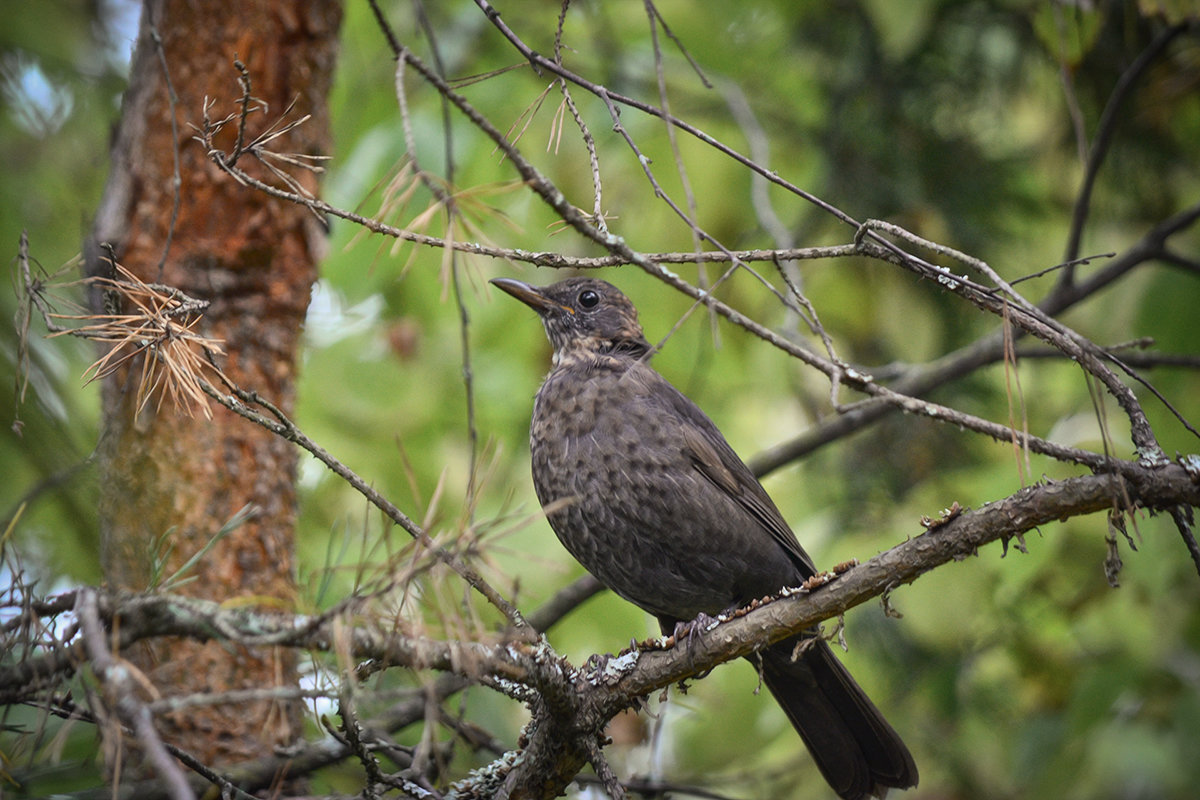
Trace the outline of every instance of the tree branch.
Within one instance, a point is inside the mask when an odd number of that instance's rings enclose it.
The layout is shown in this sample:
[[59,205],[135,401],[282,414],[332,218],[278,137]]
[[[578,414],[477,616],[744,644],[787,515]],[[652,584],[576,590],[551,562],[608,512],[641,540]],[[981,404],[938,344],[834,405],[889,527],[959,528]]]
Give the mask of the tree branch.
[[[499,641],[495,643],[440,641],[404,635],[361,624],[338,631],[344,620],[231,609],[212,602],[167,595],[96,595],[96,617],[118,631],[121,647],[152,636],[187,636],[200,640],[217,639],[250,646],[274,644],[332,653],[341,638],[354,660],[370,659],[383,667],[430,669],[450,673],[438,694],[459,679],[475,681],[532,704],[533,714],[522,755],[491,765],[488,780],[500,769],[512,797],[554,797],[592,755],[592,745],[612,716],[664,688],[787,637],[912,581],[941,565],[973,555],[989,543],[1019,538],[1025,532],[1055,521],[1100,511],[1172,510],[1184,506],[1200,506],[1200,468],[1189,462],[1155,467],[1126,461],[1120,472],[1077,477],[1023,488],[1006,499],[927,523],[928,531],[892,548],[813,590],[790,590],[787,596],[734,612],[715,627],[689,640],[688,646],[663,648],[663,641],[647,644],[580,673],[542,642]],[[0,672],[0,690],[10,690],[16,674]],[[482,772],[459,784],[484,780]]]

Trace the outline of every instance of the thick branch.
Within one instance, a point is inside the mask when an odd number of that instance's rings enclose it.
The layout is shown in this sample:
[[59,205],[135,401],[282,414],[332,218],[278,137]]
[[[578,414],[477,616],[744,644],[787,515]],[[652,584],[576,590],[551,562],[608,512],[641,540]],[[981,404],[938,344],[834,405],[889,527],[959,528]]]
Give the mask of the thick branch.
[[766,644],[779,641],[907,583],[944,564],[978,554],[978,549],[997,540],[1008,540],[1040,526],[1071,517],[1113,509],[1130,512],[1135,509],[1170,510],[1181,505],[1200,506],[1200,474],[1175,463],[1161,468],[1138,467],[1128,475],[1089,475],[1027,487],[1002,500],[960,514],[846,572],[831,583],[812,592],[802,592],[771,602],[722,624],[692,641],[685,653],[677,649],[643,652],[629,671],[594,695],[592,701],[615,713],[635,697],[647,695],[722,662],[754,652]]
[[[768,603],[732,619],[693,640],[687,648],[655,649],[611,661],[602,670],[582,678],[543,642],[449,642],[402,635],[365,626],[345,627],[341,619],[275,614],[227,608],[213,602],[162,595],[98,597],[97,615],[110,626],[119,617],[120,645],[159,636],[187,636],[201,640],[218,639],[246,645],[279,645],[333,652],[344,644],[353,659],[372,659],[383,665],[446,671],[532,703],[537,724],[527,731],[528,745],[519,758],[510,758],[501,769],[513,797],[553,797],[587,760],[587,742],[600,734],[609,718],[649,694],[832,617],[953,560],[976,554],[982,546],[1058,520],[1104,510],[1165,509],[1200,505],[1200,470],[1175,464],[1154,468],[1124,461],[1120,472],[1080,477],[1028,487],[1003,500],[958,515],[852,569],[827,586]],[[0,693],[28,673],[10,669],[0,672]]]
[[[277,755],[225,767],[217,777],[223,784],[241,791],[255,792],[270,786],[285,774],[292,778],[306,776],[323,767],[340,762],[352,754],[350,747],[338,739],[327,737]],[[0,701],[7,703],[32,700],[46,687],[36,683],[26,683],[26,676],[41,676],[47,686],[87,660],[83,642],[78,640],[74,645],[37,658],[27,659],[0,671]],[[377,716],[364,722],[364,728],[370,731],[392,733],[424,720],[431,703],[439,704],[471,685],[474,681],[462,675],[448,672],[390,706]],[[585,575],[560,590],[543,605],[527,615],[526,620],[537,631],[544,632],[569,612],[603,588],[591,575]],[[162,800],[169,797],[169,786],[158,780],[122,784],[120,797],[142,800]],[[73,591],[31,604],[37,614],[54,615],[72,608],[80,591]],[[114,796],[111,787],[77,796],[82,800],[93,797],[100,800]],[[214,703],[231,702],[230,692],[221,695],[189,698]],[[200,773],[192,782],[198,793],[205,782],[214,783],[213,776]],[[187,754],[175,752],[189,766],[196,770],[196,765]],[[359,670],[360,681],[366,671],[377,671],[377,664]]]

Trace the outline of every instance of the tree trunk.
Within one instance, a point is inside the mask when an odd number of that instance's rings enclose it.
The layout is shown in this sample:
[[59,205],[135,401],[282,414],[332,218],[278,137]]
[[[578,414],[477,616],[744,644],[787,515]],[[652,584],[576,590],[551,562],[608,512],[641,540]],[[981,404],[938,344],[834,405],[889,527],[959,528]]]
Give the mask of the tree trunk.
[[[313,119],[271,143],[275,151],[314,154],[329,151],[327,96],[334,66],[341,5],[320,0],[246,0],[197,3],[180,0],[150,0],[145,4],[127,92],[112,151],[112,168],[87,249],[90,272],[104,274],[103,244],[111,245],[118,261],[143,281],[167,284],[211,303],[202,322],[204,334],[223,340],[225,375],[290,411],[293,404],[297,345],[324,236],[310,212],[240,186],[214,167],[193,137],[208,97],[214,119],[238,112],[242,90],[234,60],[241,59],[252,82],[253,109],[265,101],[270,111],[250,115],[247,139],[264,130],[295,100],[290,119],[311,113]],[[100,444],[102,561],[109,587],[141,591],[157,577],[169,575],[202,549],[237,511],[249,505],[252,514],[191,567],[179,591],[230,603],[291,608],[295,598],[294,549],[296,452],[291,445],[222,408],[191,416],[154,396],[138,411],[135,394],[142,363],[139,357],[105,380]],[[125,654],[160,693],[170,696],[297,684],[297,656],[285,649],[245,649],[178,641],[158,642]],[[302,707],[297,702],[263,702],[194,706],[157,720],[164,738],[210,764],[226,764],[264,755],[299,738]],[[232,149],[236,124],[225,128],[220,145]],[[315,193],[316,179],[302,173],[295,177]]]

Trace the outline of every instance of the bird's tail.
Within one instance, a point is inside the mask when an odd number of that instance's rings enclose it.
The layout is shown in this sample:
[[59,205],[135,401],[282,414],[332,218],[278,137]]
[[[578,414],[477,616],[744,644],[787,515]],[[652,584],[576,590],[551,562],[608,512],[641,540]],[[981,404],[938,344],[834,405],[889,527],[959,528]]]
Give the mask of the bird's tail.
[[870,796],[883,798],[889,787],[906,788],[917,785],[919,772],[905,744],[823,640],[810,640],[801,645],[802,652],[795,661],[791,657],[801,639],[797,637],[774,645],[762,652],[762,676],[768,688],[806,744],[823,776],[838,795],[846,800],[861,800]]

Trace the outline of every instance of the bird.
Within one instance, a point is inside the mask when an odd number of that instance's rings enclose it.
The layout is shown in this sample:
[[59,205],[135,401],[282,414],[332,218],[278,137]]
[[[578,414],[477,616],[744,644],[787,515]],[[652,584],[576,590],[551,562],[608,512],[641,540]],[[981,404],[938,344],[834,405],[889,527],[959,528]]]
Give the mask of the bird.
[[[558,539],[578,562],[613,592],[656,617],[664,634],[682,631],[687,623],[721,613],[804,582],[818,571],[769,495],[705,413],[648,364],[653,348],[645,337],[634,305],[616,286],[596,278],[574,277],[541,287],[505,277],[489,281],[538,313],[553,349],[552,367],[535,397],[529,434],[534,490]],[[919,782],[916,764],[904,742],[813,628],[759,651],[762,679],[806,745],[825,780],[843,800],[885,796],[889,788],[910,788]]]

